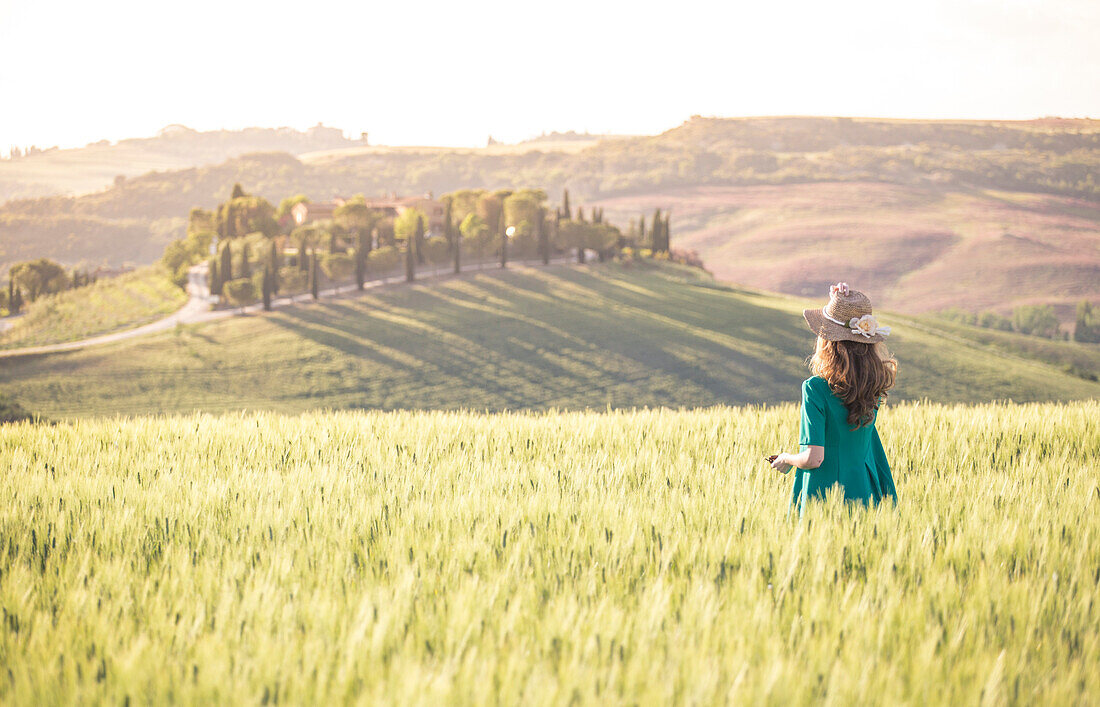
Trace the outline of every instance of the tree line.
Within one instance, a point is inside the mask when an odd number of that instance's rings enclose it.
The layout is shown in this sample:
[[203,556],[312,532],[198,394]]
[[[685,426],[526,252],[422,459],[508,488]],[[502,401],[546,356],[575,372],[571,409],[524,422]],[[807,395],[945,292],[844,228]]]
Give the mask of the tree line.
[[206,261],[211,293],[238,307],[260,300],[268,310],[276,294],[308,291],[318,298],[322,274],[336,286],[351,279],[360,291],[371,277],[394,275],[403,267],[405,279],[412,282],[420,269],[446,267],[458,274],[468,258],[482,263],[491,258],[506,268],[510,258],[537,259],[546,264],[556,255],[571,251],[582,264],[590,251],[601,261],[626,257],[670,257],[670,215],[659,210],[631,221],[627,232],[605,221],[601,207],[572,207],[568,191],[564,189],[560,205],[551,208],[544,189],[464,189],[440,196],[444,212],[440,232],[430,232],[428,215],[412,206],[395,215],[369,205],[364,195],[356,195],[335,209],[332,218],[296,225],[291,215],[295,205],[311,202],[302,194],[285,198],[276,206],[235,184],[229,198],[210,210],[195,207],[190,211],[186,236],[169,244],[161,260],[179,286],[186,286],[190,267]]
[[59,263],[46,258],[40,258],[36,260],[16,263],[9,270],[7,288],[0,291],[0,309],[11,315],[20,313],[24,307],[42,297],[94,284],[98,280],[95,275],[86,270],[76,269],[69,270]]
[[1010,317],[990,311],[975,313],[953,308],[941,311],[939,315],[949,320],[973,326],[1001,331],[1018,333],[1056,340],[1060,339],[1088,343],[1100,343],[1100,306],[1096,306],[1084,299],[1077,306],[1074,326],[1072,331],[1063,330],[1053,307],[1049,305],[1025,305],[1014,308]]

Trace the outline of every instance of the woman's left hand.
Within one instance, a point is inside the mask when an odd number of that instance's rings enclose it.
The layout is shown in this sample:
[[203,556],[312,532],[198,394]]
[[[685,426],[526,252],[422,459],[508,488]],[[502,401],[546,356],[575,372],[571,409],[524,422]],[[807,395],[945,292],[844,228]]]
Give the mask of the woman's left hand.
[[792,465],[788,460],[788,455],[785,453],[780,453],[771,464],[771,467],[782,473],[788,473],[792,466]]

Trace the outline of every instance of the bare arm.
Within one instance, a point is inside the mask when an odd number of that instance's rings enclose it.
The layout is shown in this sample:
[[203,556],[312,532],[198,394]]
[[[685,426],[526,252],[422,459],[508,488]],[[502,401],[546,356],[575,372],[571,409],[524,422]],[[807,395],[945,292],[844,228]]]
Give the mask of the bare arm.
[[788,472],[792,466],[805,470],[817,469],[822,464],[824,457],[824,446],[810,445],[806,449],[797,454],[780,453],[772,463],[772,467],[784,473]]

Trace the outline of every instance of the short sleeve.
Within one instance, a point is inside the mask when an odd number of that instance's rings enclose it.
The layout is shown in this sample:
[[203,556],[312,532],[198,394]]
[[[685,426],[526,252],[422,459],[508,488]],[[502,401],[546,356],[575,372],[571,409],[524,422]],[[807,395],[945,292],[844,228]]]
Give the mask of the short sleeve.
[[814,386],[811,378],[803,382],[802,389],[802,398],[801,419],[799,441],[799,445],[825,446],[825,401],[818,386]]

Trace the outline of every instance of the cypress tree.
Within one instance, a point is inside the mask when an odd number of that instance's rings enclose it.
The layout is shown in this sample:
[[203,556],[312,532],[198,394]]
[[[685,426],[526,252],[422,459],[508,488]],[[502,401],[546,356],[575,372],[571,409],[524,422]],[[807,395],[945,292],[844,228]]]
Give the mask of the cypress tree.
[[247,243],[242,244],[242,266],[238,277],[245,278],[250,278],[252,274],[251,266],[249,258],[248,247]]
[[448,243],[449,248],[454,249],[455,245],[455,229],[452,220],[452,199],[445,200],[445,208],[443,221],[444,223],[444,235]]
[[639,219],[638,230],[638,243],[639,247],[643,247],[646,243],[646,219],[644,215]]
[[[560,210],[556,211],[554,224],[553,229],[553,241],[560,243],[560,227],[563,216]],[[550,244],[548,238],[548,251]]]
[[563,218],[571,221],[572,217],[569,199],[569,194],[568,189],[563,189],[563,197],[562,212]]
[[279,290],[278,271],[278,251],[275,240],[272,240],[270,245],[268,267],[270,271],[272,293],[277,294]]
[[415,237],[409,237],[406,241],[405,261],[406,271],[406,281],[411,282],[415,280],[415,256],[414,252],[415,248]]
[[310,258],[310,270],[309,281],[312,298],[315,300],[319,298],[319,284],[318,261],[316,251],[311,251]]
[[414,236],[415,240],[415,252],[417,264],[422,266],[425,262],[424,251],[425,226],[423,216],[418,214]]
[[232,255],[228,240],[222,245],[221,252],[221,261],[219,269],[219,286],[217,294],[221,294],[222,289],[221,285],[228,281],[233,279],[232,260]]
[[670,214],[666,214],[662,230],[662,240],[664,249],[666,252],[670,252]]
[[1096,321],[1097,317],[1096,312],[1091,304],[1087,301],[1082,301],[1077,305],[1075,326],[1073,334],[1073,339],[1078,342],[1095,343],[1100,342],[1100,322]]
[[576,221],[580,223],[585,223],[585,219],[583,209],[583,207],[578,207],[577,212]]
[[22,309],[24,304],[24,300],[21,289],[20,287],[16,287],[9,301],[9,307],[10,313],[15,314],[19,313]]
[[500,268],[507,268],[508,244],[508,238],[505,219],[502,211],[501,217],[499,222],[500,226],[501,251],[500,262]]
[[548,265],[550,261],[548,224],[546,222],[546,212],[544,208],[540,208],[537,217],[536,224],[540,254],[544,265]]
[[337,239],[335,233],[330,233],[329,238],[328,250],[329,254],[335,254],[337,251]]
[[662,250],[661,228],[662,224],[662,217],[659,208],[654,211],[651,230],[651,236],[652,248],[655,253]]
[[246,196],[246,194],[240,184],[241,183],[235,183],[230,198],[233,199],[240,198]]
[[363,290],[366,277],[366,262],[369,237],[361,232],[358,235],[358,239],[355,256],[356,282],[358,290]]
[[273,284],[270,266],[264,268],[262,282],[262,293],[263,309],[266,311],[271,311],[271,305]]
[[8,300],[7,298],[9,313],[12,314],[16,313],[14,306],[14,280],[9,278],[8,293]]
[[454,273],[459,275],[461,266],[461,254],[462,244],[461,233],[457,232],[454,239],[453,249],[454,267]]
[[221,283],[219,279],[218,265],[218,261],[213,258],[209,259],[208,272],[208,284],[211,295],[214,295],[220,292],[221,288]]

